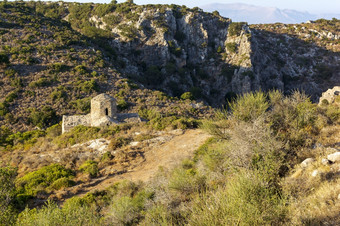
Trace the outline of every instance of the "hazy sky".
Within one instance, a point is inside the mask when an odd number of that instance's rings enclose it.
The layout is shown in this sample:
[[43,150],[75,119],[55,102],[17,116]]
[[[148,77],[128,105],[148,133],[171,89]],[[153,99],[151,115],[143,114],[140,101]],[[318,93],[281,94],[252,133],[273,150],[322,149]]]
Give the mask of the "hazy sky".
[[[171,4],[186,5],[189,7],[194,7],[217,2],[220,3],[243,3],[271,7],[276,7],[282,9],[294,9],[300,11],[307,11],[313,13],[340,13],[340,0],[133,0],[137,4]],[[67,1],[90,2],[96,2],[107,3],[111,2],[111,0],[67,0]],[[125,0],[118,0],[118,2],[125,2]]]

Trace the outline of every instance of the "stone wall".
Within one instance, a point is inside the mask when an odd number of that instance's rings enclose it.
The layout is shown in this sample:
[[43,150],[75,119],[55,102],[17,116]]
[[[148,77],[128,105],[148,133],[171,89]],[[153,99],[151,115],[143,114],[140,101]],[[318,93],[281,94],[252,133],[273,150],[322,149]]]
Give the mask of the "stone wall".
[[76,126],[81,125],[87,126],[91,126],[91,115],[89,114],[85,115],[75,115],[69,116],[63,115],[62,124],[62,133],[70,131],[70,130]]

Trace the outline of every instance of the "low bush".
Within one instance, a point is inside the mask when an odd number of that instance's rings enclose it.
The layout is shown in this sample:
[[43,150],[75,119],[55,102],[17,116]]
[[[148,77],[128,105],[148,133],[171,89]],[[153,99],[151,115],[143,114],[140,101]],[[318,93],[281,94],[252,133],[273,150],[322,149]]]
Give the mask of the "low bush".
[[191,92],[186,92],[182,94],[180,98],[184,100],[193,100],[194,98],[194,97]]
[[232,112],[232,115],[238,120],[244,121],[245,122],[252,121],[256,119],[265,113],[269,106],[266,95],[262,92],[257,92],[255,93],[248,93],[241,95],[243,96],[238,96],[237,100],[229,103],[229,106]]
[[[29,173],[20,178],[18,178],[16,182],[17,188],[18,193],[21,194],[31,196],[35,196],[38,192],[42,191],[46,192],[49,188],[51,186],[57,181],[62,178],[69,179],[73,177],[73,172],[58,164],[51,164],[53,165],[45,166],[38,170]],[[60,184],[63,181],[59,181]]]
[[117,104],[117,108],[121,111],[126,110],[124,109],[128,109],[129,105],[124,99],[119,99],[121,100],[118,100]]
[[7,54],[4,53],[0,53],[0,65],[5,66],[6,66],[10,63],[9,58],[7,55]]
[[96,161],[89,160],[85,162],[79,167],[79,170],[90,175],[92,177],[97,177],[99,173],[98,164]]
[[32,81],[31,84],[30,82],[28,86],[31,88],[43,87],[48,86],[52,84],[52,80],[49,78],[41,78],[36,81]]
[[60,147],[65,147],[90,140],[92,139],[96,139],[99,135],[100,128],[94,127],[89,127],[81,125],[75,127],[69,132],[65,133],[60,136],[55,138],[52,142],[56,144]]
[[83,113],[90,113],[91,103],[91,98],[89,97],[85,97],[87,98],[79,99],[75,100],[70,102],[69,105],[72,106],[73,109],[76,109]]
[[68,202],[62,209],[56,204],[50,201],[48,201],[45,206],[39,209],[31,209],[27,208],[19,214],[16,224],[19,225],[35,226],[38,225],[51,225],[56,224],[57,221],[59,225],[82,225],[86,226],[99,225],[101,222],[101,216],[93,207],[75,202]]
[[232,53],[236,53],[237,49],[237,44],[235,43],[227,43],[226,46],[227,50]]
[[236,36],[240,35],[243,27],[246,23],[242,22],[233,22],[229,25],[228,32],[230,36]]
[[131,140],[131,139],[124,137],[117,137],[119,138],[115,138],[111,139],[110,143],[108,147],[110,150],[114,150],[118,148],[120,148],[127,145]]
[[221,188],[215,192],[209,193],[194,200],[194,205],[189,220],[189,225],[233,225],[237,224],[242,225],[262,225],[273,224],[278,225],[283,223],[286,217],[287,209],[285,206],[285,199],[280,196],[277,192],[269,187],[258,177],[242,172],[233,177],[226,185],[224,188]]
[[57,122],[59,118],[56,114],[55,110],[52,107],[48,106],[44,106],[41,110],[35,109],[32,110],[29,117],[29,121],[32,125],[37,126],[40,128],[45,128],[56,123],[58,123]]

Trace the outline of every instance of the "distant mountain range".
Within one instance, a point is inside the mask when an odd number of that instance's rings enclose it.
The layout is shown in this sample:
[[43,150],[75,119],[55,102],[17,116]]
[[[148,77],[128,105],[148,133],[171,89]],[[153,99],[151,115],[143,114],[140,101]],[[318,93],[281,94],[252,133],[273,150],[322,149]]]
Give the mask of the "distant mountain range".
[[306,11],[304,12],[294,10],[286,9],[280,9],[272,7],[267,7],[251,5],[240,3],[228,4],[214,3],[209,4],[200,7],[205,11],[211,12],[217,10],[222,16],[230,18],[234,21],[237,22],[245,21],[251,24],[268,23],[274,23],[278,22],[285,23],[298,23],[305,22],[309,20],[313,20],[321,18],[329,19],[336,18],[340,18],[340,14],[312,14]]

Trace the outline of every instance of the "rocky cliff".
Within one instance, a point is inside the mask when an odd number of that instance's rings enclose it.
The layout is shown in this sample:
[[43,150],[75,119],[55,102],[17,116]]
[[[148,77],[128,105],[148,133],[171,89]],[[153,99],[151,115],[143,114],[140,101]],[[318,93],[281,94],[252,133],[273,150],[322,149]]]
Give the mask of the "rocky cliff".
[[[128,7],[128,13],[122,14],[121,5],[101,16],[92,15],[89,19],[93,26],[110,32],[114,37],[109,42],[118,52],[126,66],[120,69],[123,73],[151,88],[161,89],[173,96],[179,96],[190,89],[197,99],[203,99],[215,106],[219,106],[236,94],[260,89],[267,90],[276,88],[288,93],[293,89],[302,89],[316,100],[324,90],[340,83],[339,48],[339,30],[340,22],[336,20],[330,21],[322,20],[312,23],[297,25],[261,25],[249,27],[246,23],[232,23],[230,19],[223,18],[217,13],[206,13],[199,9],[189,9],[178,6],[154,5],[142,6],[127,4],[123,7]],[[112,18],[121,18],[116,23],[112,25]]]

